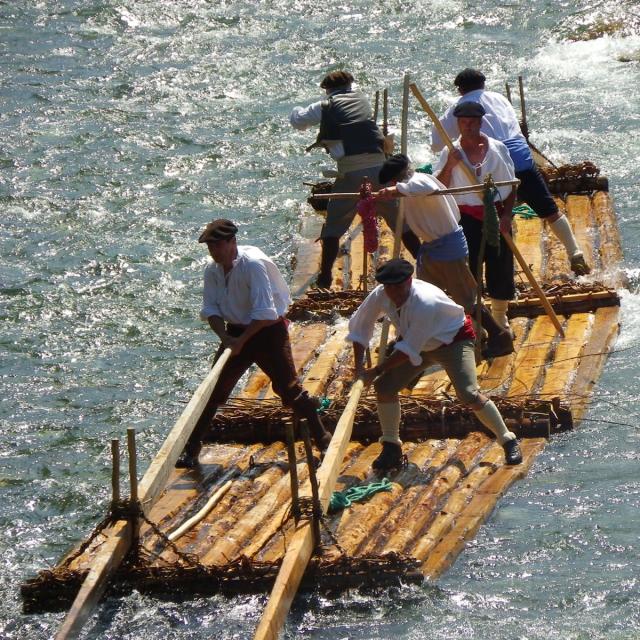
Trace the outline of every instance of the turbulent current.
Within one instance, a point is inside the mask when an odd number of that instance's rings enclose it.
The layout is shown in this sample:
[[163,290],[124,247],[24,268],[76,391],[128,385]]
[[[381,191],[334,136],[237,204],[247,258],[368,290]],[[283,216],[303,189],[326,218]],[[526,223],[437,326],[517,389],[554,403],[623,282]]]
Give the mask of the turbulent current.
[[[465,66],[481,67],[494,91],[524,76],[529,124],[535,144],[556,162],[594,161],[609,178],[621,231],[631,292],[623,292],[622,331],[580,429],[553,439],[525,479],[511,487],[486,525],[445,576],[432,585],[388,590],[376,595],[354,592],[333,600],[315,595],[298,598],[286,626],[286,638],[626,639],[640,637],[640,496],[638,407],[640,367],[640,211],[638,207],[640,12],[637,2],[404,0],[338,2],[199,0],[0,0],[0,328],[0,637],[31,640],[53,637],[63,614],[22,615],[18,587],[22,581],[54,563],[105,514],[110,496],[109,440],[136,427],[141,467],[152,457],[207,369],[214,336],[198,319],[205,251],[196,241],[200,228],[213,217],[231,217],[240,224],[240,240],[262,247],[287,274],[309,212],[303,181],[315,180],[330,164],[322,152],[303,153],[315,134],[295,132],[287,123],[291,107],[320,98],[318,82],[331,69],[348,68],[368,94],[388,85],[392,125],[398,126],[402,75],[406,69],[438,112],[453,98],[452,78]],[[249,638],[255,628],[265,596],[168,601],[135,593],[105,600],[82,634],[87,638]],[[409,152],[416,161],[430,161],[427,119],[413,102],[409,120]]]

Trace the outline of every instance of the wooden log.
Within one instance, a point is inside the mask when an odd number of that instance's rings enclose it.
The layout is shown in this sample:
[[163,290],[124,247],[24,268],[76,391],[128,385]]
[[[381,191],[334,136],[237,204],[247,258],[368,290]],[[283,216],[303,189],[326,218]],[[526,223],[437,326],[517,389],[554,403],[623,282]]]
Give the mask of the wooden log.
[[403,493],[402,497],[385,519],[382,531],[379,531],[375,537],[375,543],[365,548],[383,554],[392,552],[403,553],[412,546],[412,542],[433,519],[440,506],[453,492],[461,481],[476,465],[480,456],[492,442],[485,434],[475,432],[461,440],[454,454],[438,471],[436,475],[427,486],[421,485]]
[[[299,527],[283,560],[275,583],[255,634],[255,640],[268,639],[276,639],[283,625],[292,602],[312,553],[314,544],[312,527],[309,522],[303,522]],[[357,404],[364,388],[362,380],[358,380],[354,384],[349,395],[349,400],[337,427],[318,473],[319,499],[323,512],[327,509],[350,437]]]
[[599,257],[604,273],[604,278],[611,286],[628,288],[629,284],[625,272],[621,267],[623,256],[618,223],[609,194],[599,190],[593,196],[593,212],[595,217],[600,238],[599,247]]
[[593,251],[593,232],[595,224],[591,203],[591,198],[587,195],[568,195],[566,198],[566,214],[570,222],[577,242],[583,253],[585,260],[593,269],[597,266],[595,262],[596,258]]
[[[620,305],[620,298],[617,292],[611,290],[563,295],[548,295],[549,300],[557,314],[566,315],[594,311],[599,308]],[[545,313],[538,297],[528,297],[509,302],[508,314],[509,318],[524,317],[535,317]]]
[[84,581],[69,611],[55,636],[55,640],[65,640],[78,637],[83,625],[86,621],[105,590],[109,578],[121,563],[128,551],[132,540],[132,525],[127,521],[118,521],[108,530],[108,537],[100,552],[93,560],[91,568]]

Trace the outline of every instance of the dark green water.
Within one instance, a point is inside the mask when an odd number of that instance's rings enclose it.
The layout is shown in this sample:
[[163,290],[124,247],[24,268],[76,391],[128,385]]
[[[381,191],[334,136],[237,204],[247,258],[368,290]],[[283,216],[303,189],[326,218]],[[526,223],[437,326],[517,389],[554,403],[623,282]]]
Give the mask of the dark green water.
[[[287,638],[424,638],[575,639],[640,637],[640,496],[638,408],[640,212],[638,208],[640,8],[636,2],[523,2],[395,1],[338,3],[270,2],[12,0],[0,2],[0,221],[0,557],[0,638],[52,638],[62,615],[21,615],[18,583],[54,562],[104,515],[109,498],[109,440],[136,426],[141,460],[150,460],[207,369],[213,336],[197,319],[205,255],[195,238],[205,222],[222,214],[240,222],[242,239],[262,247],[287,271],[307,211],[302,180],[315,179],[328,163],[323,155],[301,153],[313,136],[292,132],[286,119],[292,106],[319,98],[318,82],[329,69],[349,68],[367,92],[390,86],[392,121],[397,124],[402,72],[407,69],[439,112],[451,95],[451,79],[465,65],[483,68],[494,90],[525,75],[530,125],[537,145],[555,161],[593,160],[609,177],[621,228],[631,292],[624,295],[621,335],[581,429],[553,440],[525,479],[509,491],[490,520],[449,573],[433,585],[371,595],[351,593],[335,601],[313,596],[297,600],[287,628]],[[105,601],[84,631],[85,638],[249,638],[257,622],[264,597],[166,602],[135,594]],[[430,160],[425,116],[411,104],[409,150],[416,160]]]

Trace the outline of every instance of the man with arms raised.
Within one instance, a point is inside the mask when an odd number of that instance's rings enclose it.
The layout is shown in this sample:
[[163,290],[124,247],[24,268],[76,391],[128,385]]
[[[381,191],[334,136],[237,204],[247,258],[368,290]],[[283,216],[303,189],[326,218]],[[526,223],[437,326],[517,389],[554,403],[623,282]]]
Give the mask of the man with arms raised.
[[213,390],[206,409],[194,430],[176,466],[192,468],[197,462],[203,438],[218,407],[225,403],[241,376],[255,363],[269,376],[274,390],[285,405],[291,407],[296,415],[307,419],[316,446],[323,452],[332,438],[325,429],[317,413],[317,404],[303,388],[298,379],[292,355],[285,314],[291,301],[289,289],[275,264],[259,248],[236,244],[237,226],[229,220],[217,219],[208,224],[198,241],[206,244],[212,261],[205,268],[203,301],[201,316],[218,336],[221,342],[218,357],[226,347],[231,348],[231,354]]
[[[518,198],[529,205],[540,218],[547,221],[551,229],[565,247],[570,260],[571,268],[577,276],[590,273],[590,269],[576,240],[570,223],[564,214],[560,212],[542,176],[536,166],[526,139],[520,129],[516,114],[510,102],[503,96],[496,92],[485,90],[485,75],[475,69],[467,68],[459,73],[453,81],[460,95],[456,103],[446,111],[440,122],[451,139],[456,139],[459,134],[458,121],[454,114],[455,107],[465,102],[476,102],[481,104],[485,111],[481,129],[484,134],[505,144],[515,167],[515,175],[521,181],[518,190]],[[444,148],[445,144],[435,126],[432,129],[432,149],[437,152]]]
[[[352,87],[354,77],[346,71],[334,71],[325,77],[319,86],[326,91],[327,99],[315,102],[305,108],[296,106],[290,116],[290,125],[299,130],[305,130],[310,127],[320,125],[316,141],[311,147],[322,146],[337,163],[338,176],[333,187],[334,192],[358,192],[363,178],[367,177],[373,184],[374,189],[378,188],[378,174],[385,159],[383,147],[385,139],[373,119],[369,101],[361,91]],[[321,267],[317,282],[318,287],[327,288],[331,285],[331,271],[339,250],[339,238],[348,230],[356,213],[357,199],[337,199],[328,201],[326,221],[321,231],[322,249]],[[383,217],[391,229],[395,230],[397,207],[393,201],[380,204],[375,211]],[[420,242],[407,226],[402,233],[403,243],[415,258]]]
[[[433,364],[441,364],[449,377],[460,401],[471,408],[480,422],[495,434],[504,451],[506,464],[520,464],[522,457],[515,434],[509,431],[494,403],[480,392],[477,381],[474,348],[475,337],[470,319],[461,307],[454,302],[440,289],[429,283],[412,278],[413,266],[403,259],[392,259],[377,269],[375,276],[379,284],[368,296],[350,319],[347,340],[353,343],[356,377],[364,380],[365,384],[374,383],[377,399],[377,407],[381,428],[382,453],[371,465],[380,472],[401,465],[402,452],[399,434],[401,411],[398,393],[416,380],[426,368]],[[376,320],[386,315],[396,330],[397,340],[390,355],[379,366],[364,368],[364,355],[372,337]]]

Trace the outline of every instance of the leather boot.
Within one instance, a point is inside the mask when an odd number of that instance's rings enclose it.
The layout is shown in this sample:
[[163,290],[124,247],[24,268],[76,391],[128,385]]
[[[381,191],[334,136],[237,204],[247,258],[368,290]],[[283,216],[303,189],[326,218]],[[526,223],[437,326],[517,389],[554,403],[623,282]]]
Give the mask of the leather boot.
[[513,353],[513,339],[510,330],[503,329],[496,321],[486,307],[482,304],[481,309],[481,320],[482,326],[487,332],[488,336],[486,349],[483,352],[483,356],[487,358],[495,358]]
[[316,286],[319,288],[330,288],[332,281],[332,268],[338,254],[340,238],[329,237],[321,239],[322,244],[321,267],[316,282]]
[[382,452],[372,463],[372,469],[380,471],[386,471],[390,469],[399,468],[402,464],[402,449],[399,444],[383,441],[382,444]]

